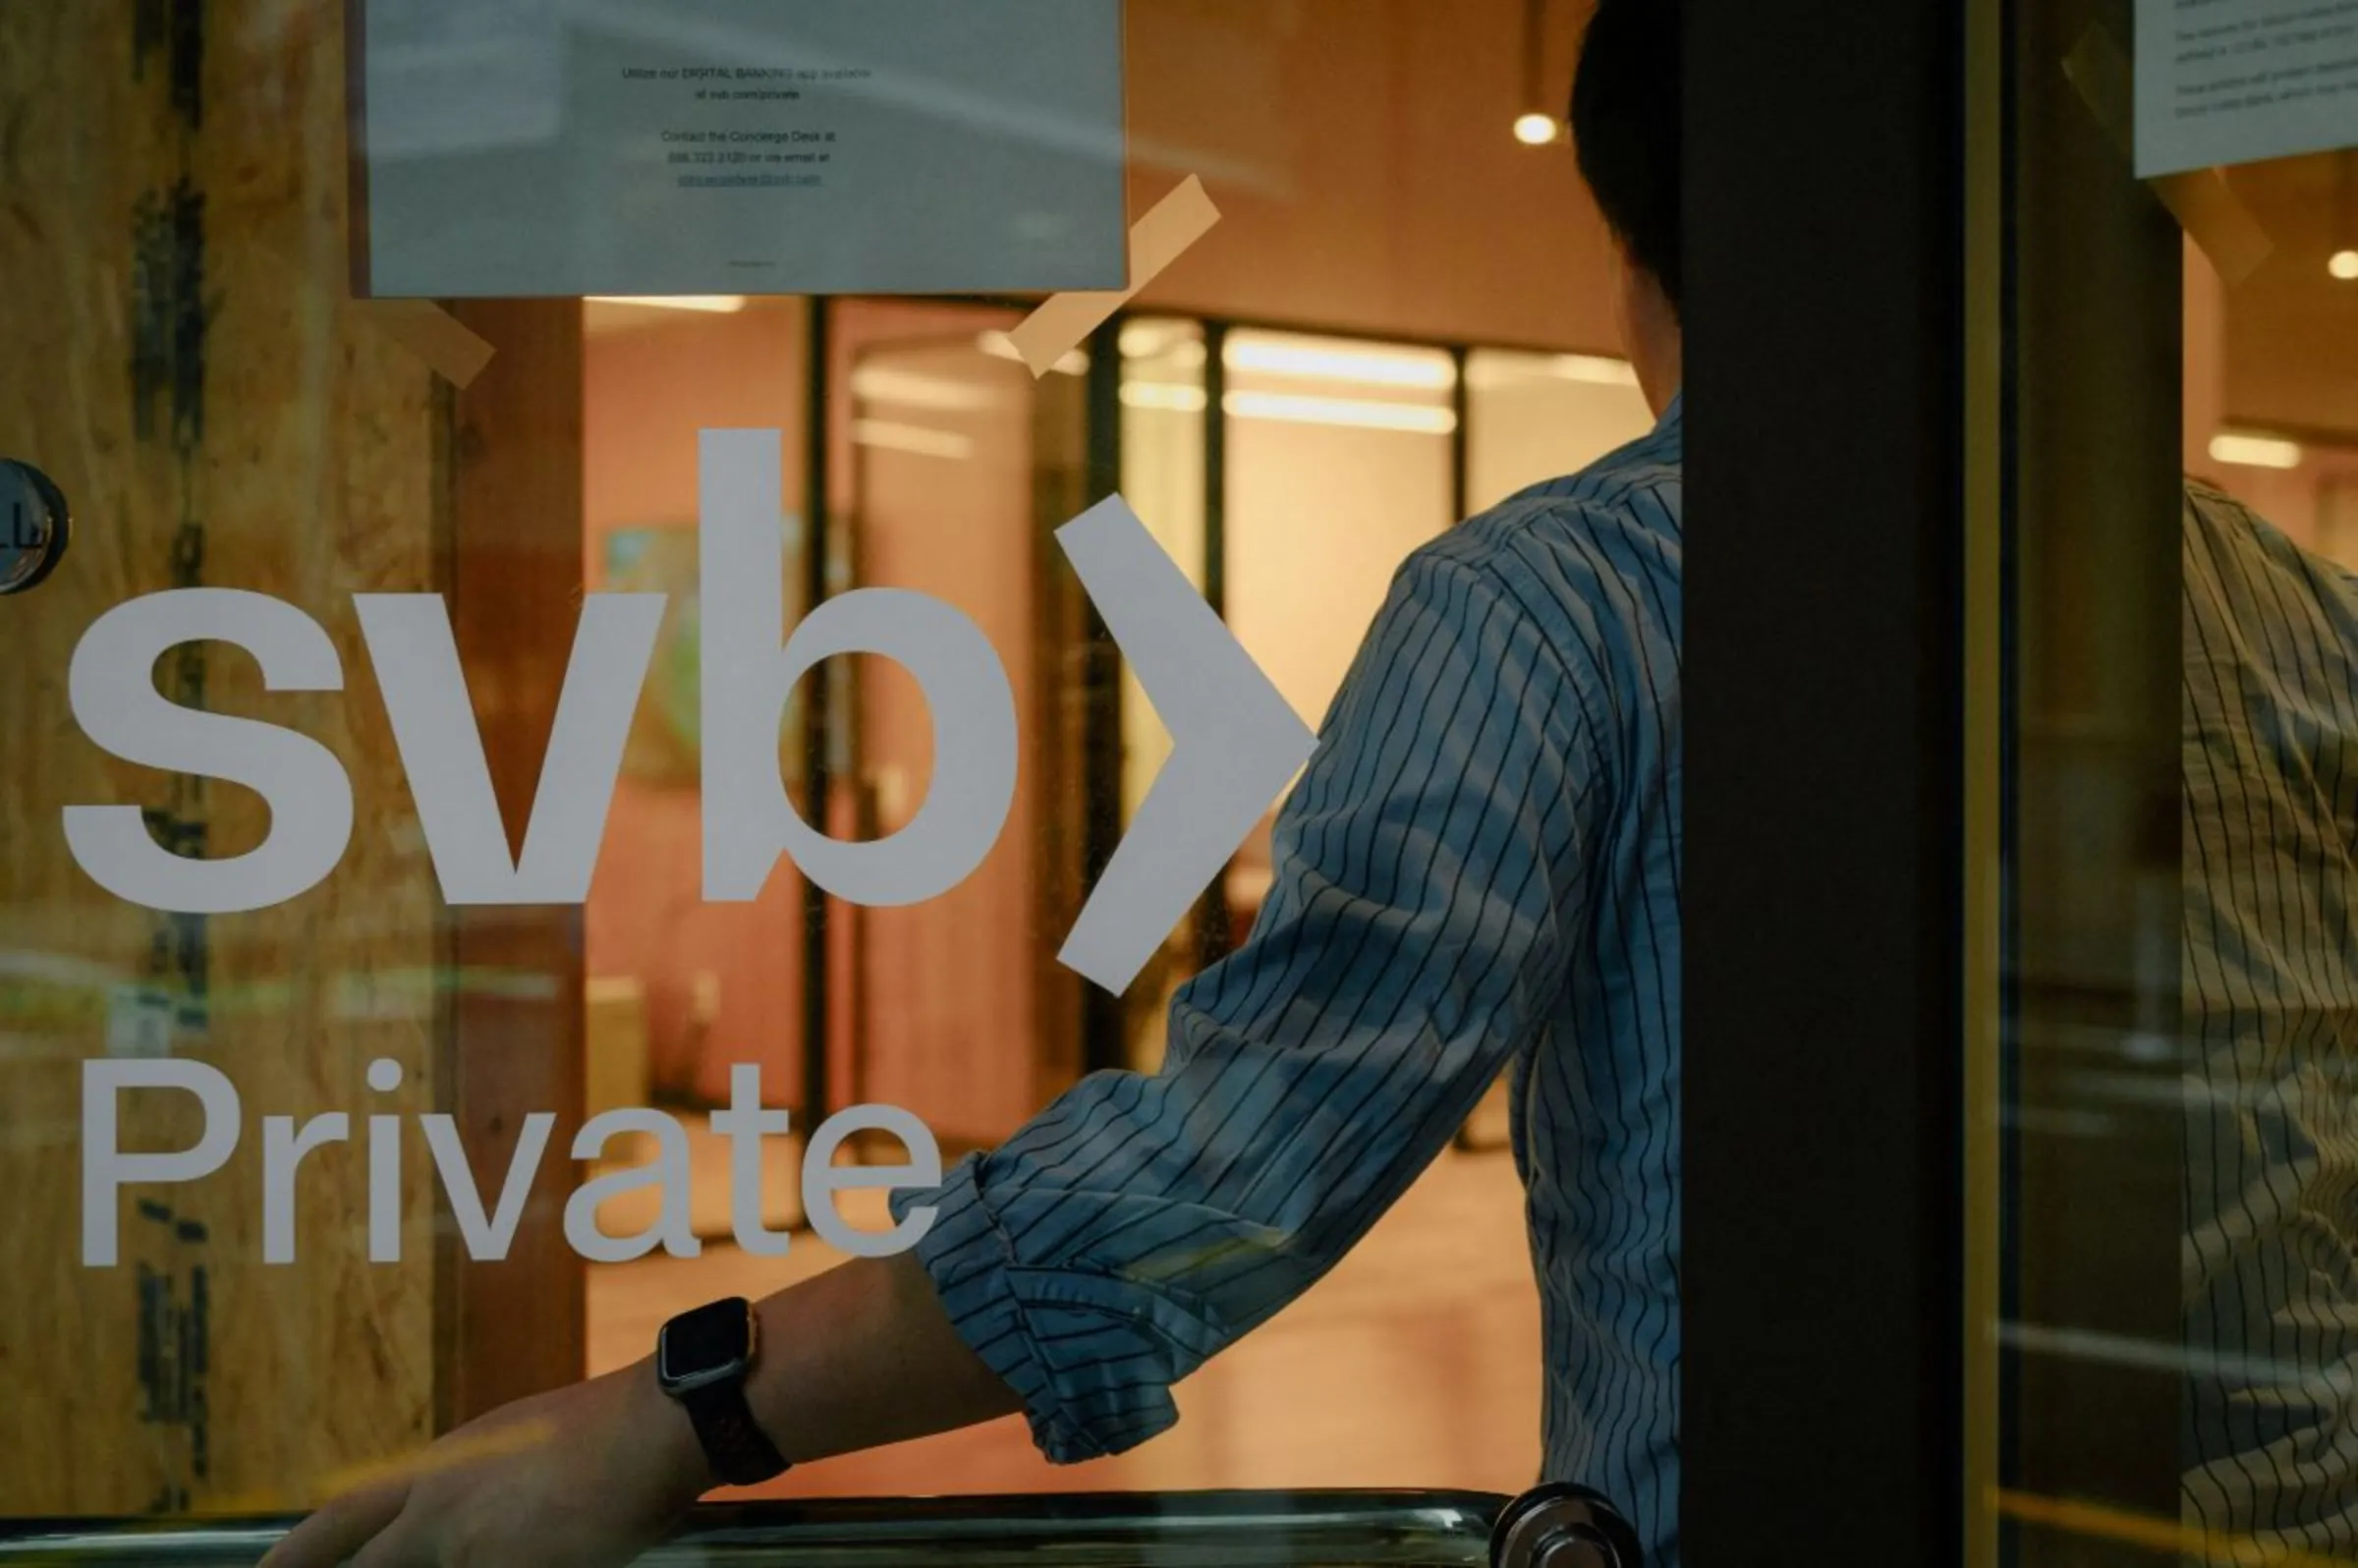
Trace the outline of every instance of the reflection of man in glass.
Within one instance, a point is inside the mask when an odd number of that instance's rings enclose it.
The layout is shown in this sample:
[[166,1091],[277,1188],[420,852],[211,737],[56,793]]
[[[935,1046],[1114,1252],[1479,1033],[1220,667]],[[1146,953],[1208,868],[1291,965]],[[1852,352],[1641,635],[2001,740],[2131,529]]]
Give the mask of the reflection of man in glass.
[[2358,1034],[2358,578],[2308,554],[2217,489],[2190,483],[2184,512],[2183,979],[2188,1053],[2185,1284],[2188,1474],[2182,1490],[2186,1525],[2211,1536],[2255,1537],[2268,1547],[2346,1554],[2358,1548],[2358,1097],[2352,1080]]
[[[1319,1279],[1434,1158],[1508,1064],[1545,1339],[1545,1475],[1597,1486],[1630,1512],[1656,1562],[1676,1567],[1679,1177],[1681,487],[1678,42],[1669,0],[1605,0],[1588,37],[1573,108],[1581,165],[1621,245],[1631,353],[1660,423],[1654,434],[1579,475],[1536,487],[1420,551],[1401,570],[1276,831],[1276,882],[1248,944],[1179,993],[1161,1073],[1097,1075],[1078,1086],[998,1150],[959,1165],[938,1192],[901,1196],[939,1210],[915,1254],[844,1266],[758,1305],[760,1354],[743,1387],[753,1423],[784,1458],[803,1462],[1023,1411],[1049,1457],[1071,1462],[1126,1450],[1173,1425],[1171,1385]],[[319,1568],[358,1548],[364,1568],[413,1563],[568,1564],[622,1560],[717,1477],[692,1427],[645,1364],[499,1414],[460,1436],[450,1467],[337,1503],[298,1532],[277,1562]],[[537,1417],[546,1434],[500,1453],[499,1431]]]

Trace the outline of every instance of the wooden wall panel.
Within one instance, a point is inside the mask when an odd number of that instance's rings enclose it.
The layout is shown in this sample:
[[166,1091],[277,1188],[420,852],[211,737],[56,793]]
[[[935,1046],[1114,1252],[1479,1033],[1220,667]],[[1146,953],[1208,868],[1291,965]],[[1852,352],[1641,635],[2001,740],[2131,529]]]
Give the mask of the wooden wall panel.
[[[469,465],[452,458],[468,413],[415,357],[359,317],[345,300],[343,62],[339,0],[117,0],[117,4],[0,6],[0,454],[39,465],[70,496],[79,529],[73,555],[44,587],[0,604],[9,679],[0,682],[0,1188],[11,1200],[0,1259],[0,1515],[207,1510],[290,1505],[332,1472],[422,1444],[443,1413],[468,1405],[468,1357],[498,1354],[447,1292],[437,1318],[435,1208],[417,1111],[455,1107],[474,1141],[513,1142],[506,1101],[457,1102],[489,1030],[447,994],[448,959],[470,951],[445,915],[349,600],[353,592],[428,590],[469,559]],[[109,758],[72,722],[65,684],[75,643],[99,613],[138,594],[196,585],[258,589],[294,603],[328,631],[344,663],[344,693],[265,694],[250,657],[226,645],[197,644],[159,661],[157,685],[172,700],[299,729],[338,754],[353,781],[357,823],[347,858],[323,885],[279,908],[243,916],[178,920],[133,907],[100,890],[70,860],[59,815],[68,804],[140,804],[161,837],[212,858],[251,849],[269,828],[260,798],[222,783],[165,776]],[[127,1195],[118,1267],[81,1265],[80,1071],[145,992],[171,1015],[173,1053],[219,1067],[243,1095],[244,1136],[227,1168],[204,1181]],[[357,1142],[312,1155],[300,1185],[298,1260],[261,1263],[261,1116],[351,1112]],[[365,1116],[403,1117],[403,1247],[399,1262],[367,1261]],[[558,977],[541,1007],[540,1070],[578,1073],[578,987],[543,920],[522,948]],[[539,1300],[540,1353],[518,1360],[510,1383],[579,1367],[578,1299]],[[196,1130],[186,1096],[150,1092],[128,1101],[126,1147],[184,1148]],[[508,634],[502,675],[570,646],[570,603],[553,619]],[[578,461],[578,423],[540,436],[549,472]],[[556,1209],[543,1199],[517,1253],[545,1260]],[[525,525],[579,531],[560,486]],[[560,317],[553,350],[521,349],[510,373],[567,364]],[[363,1075],[381,1056],[404,1068],[398,1092],[373,1094]],[[578,330],[572,381],[541,390],[559,405],[578,396]]]

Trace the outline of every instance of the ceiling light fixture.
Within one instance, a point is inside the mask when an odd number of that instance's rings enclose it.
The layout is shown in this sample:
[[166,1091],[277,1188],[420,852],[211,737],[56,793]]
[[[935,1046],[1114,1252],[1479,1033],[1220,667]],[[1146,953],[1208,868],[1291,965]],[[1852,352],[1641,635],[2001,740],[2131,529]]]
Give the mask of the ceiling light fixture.
[[2210,448],[2211,458],[2223,465],[2286,471],[2298,469],[2304,460],[2303,449],[2296,443],[2282,439],[2249,434],[2221,433],[2214,438]]
[[675,297],[588,297],[587,303],[592,304],[706,313],[738,313],[748,308],[750,302],[746,296],[679,296]]
[[1360,400],[1330,399],[1241,391],[1228,394],[1223,406],[1230,416],[1238,419],[1375,429],[1444,436],[1457,428],[1456,415],[1450,409]]
[[1528,146],[1544,146],[1559,140],[1563,127],[1544,99],[1544,77],[1545,0],[1527,0],[1523,43],[1524,84],[1523,110],[1514,123],[1515,140]]
[[956,432],[887,420],[861,420],[854,422],[853,437],[857,445],[950,461],[966,461],[974,456],[975,444],[972,438]]
[[1600,385],[1637,387],[1640,381],[1633,364],[1623,360],[1582,355],[1563,355],[1555,358],[1553,364],[1554,372],[1563,379]]
[[1229,339],[1223,357],[1228,369],[1279,376],[1439,391],[1450,390],[1456,383],[1456,366],[1449,357],[1441,353],[1374,348],[1325,347],[1310,343],[1240,336]]
[[1120,331],[1120,345],[1123,355],[1134,358],[1152,358],[1170,351],[1175,347],[1194,343],[1200,346],[1199,329],[1191,322],[1160,318],[1128,320]]
[[[1227,417],[1237,420],[1374,429],[1412,434],[1446,435],[1457,429],[1456,415],[1449,409],[1367,400],[1308,397],[1244,391],[1228,393],[1223,406]],[[1122,386],[1121,401],[1129,409],[1200,415],[1208,407],[1208,396],[1202,387],[1168,382],[1131,381]]]
[[1204,388],[1185,384],[1130,380],[1123,385],[1120,395],[1124,407],[1139,410],[1202,415],[1208,407],[1208,397]]
[[1468,384],[1476,394],[1532,390],[1566,382],[1592,388],[1609,388],[1616,392],[1637,390],[1639,383],[1634,367],[1623,360],[1584,354],[1545,355],[1491,349],[1471,355],[1466,371]]

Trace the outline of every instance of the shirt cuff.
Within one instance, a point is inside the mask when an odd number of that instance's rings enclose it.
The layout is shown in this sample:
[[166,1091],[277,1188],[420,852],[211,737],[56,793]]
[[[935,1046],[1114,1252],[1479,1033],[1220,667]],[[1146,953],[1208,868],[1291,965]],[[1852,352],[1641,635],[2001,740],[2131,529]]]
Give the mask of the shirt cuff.
[[1081,1302],[1027,1301],[1019,1281],[1040,1282],[1039,1271],[1026,1268],[981,1189],[984,1155],[969,1155],[954,1166],[937,1189],[899,1189],[888,1200],[896,1221],[906,1219],[911,1208],[932,1206],[935,1218],[914,1249],[961,1339],[1019,1396],[1036,1445],[1052,1464],[1072,1464],[1119,1453],[1175,1425],[1177,1410],[1160,1380],[1128,1383],[1109,1407],[1102,1390],[1068,1388],[1059,1378],[1039,1337],[1045,1331],[1064,1339],[1101,1327],[1118,1342],[1136,1337],[1124,1314]]

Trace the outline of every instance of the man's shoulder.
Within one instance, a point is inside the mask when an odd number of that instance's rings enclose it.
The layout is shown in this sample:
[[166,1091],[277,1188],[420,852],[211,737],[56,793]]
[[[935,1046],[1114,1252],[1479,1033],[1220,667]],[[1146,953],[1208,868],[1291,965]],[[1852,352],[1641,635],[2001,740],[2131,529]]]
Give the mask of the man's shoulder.
[[1656,432],[1570,475],[1531,485],[1472,518],[1419,550],[1418,557],[1435,566],[1548,587],[1556,596],[1622,601],[1641,579],[1656,593],[1676,593],[1682,562],[1682,489],[1680,457],[1674,434]]
[[1529,487],[1473,518],[1415,552],[1406,571],[1480,582],[1513,613],[1533,619],[1545,643],[1573,663],[1606,671],[1677,646],[1681,641],[1681,496],[1676,445],[1654,437],[1615,452],[1574,475]]
[[2190,592],[2218,592],[2223,579],[2276,578],[2289,585],[2295,600],[2317,600],[2320,608],[2347,623],[2358,609],[2358,574],[2299,544],[2247,504],[2212,484],[2190,476],[2184,481],[2183,523],[2187,548],[2187,578]]

